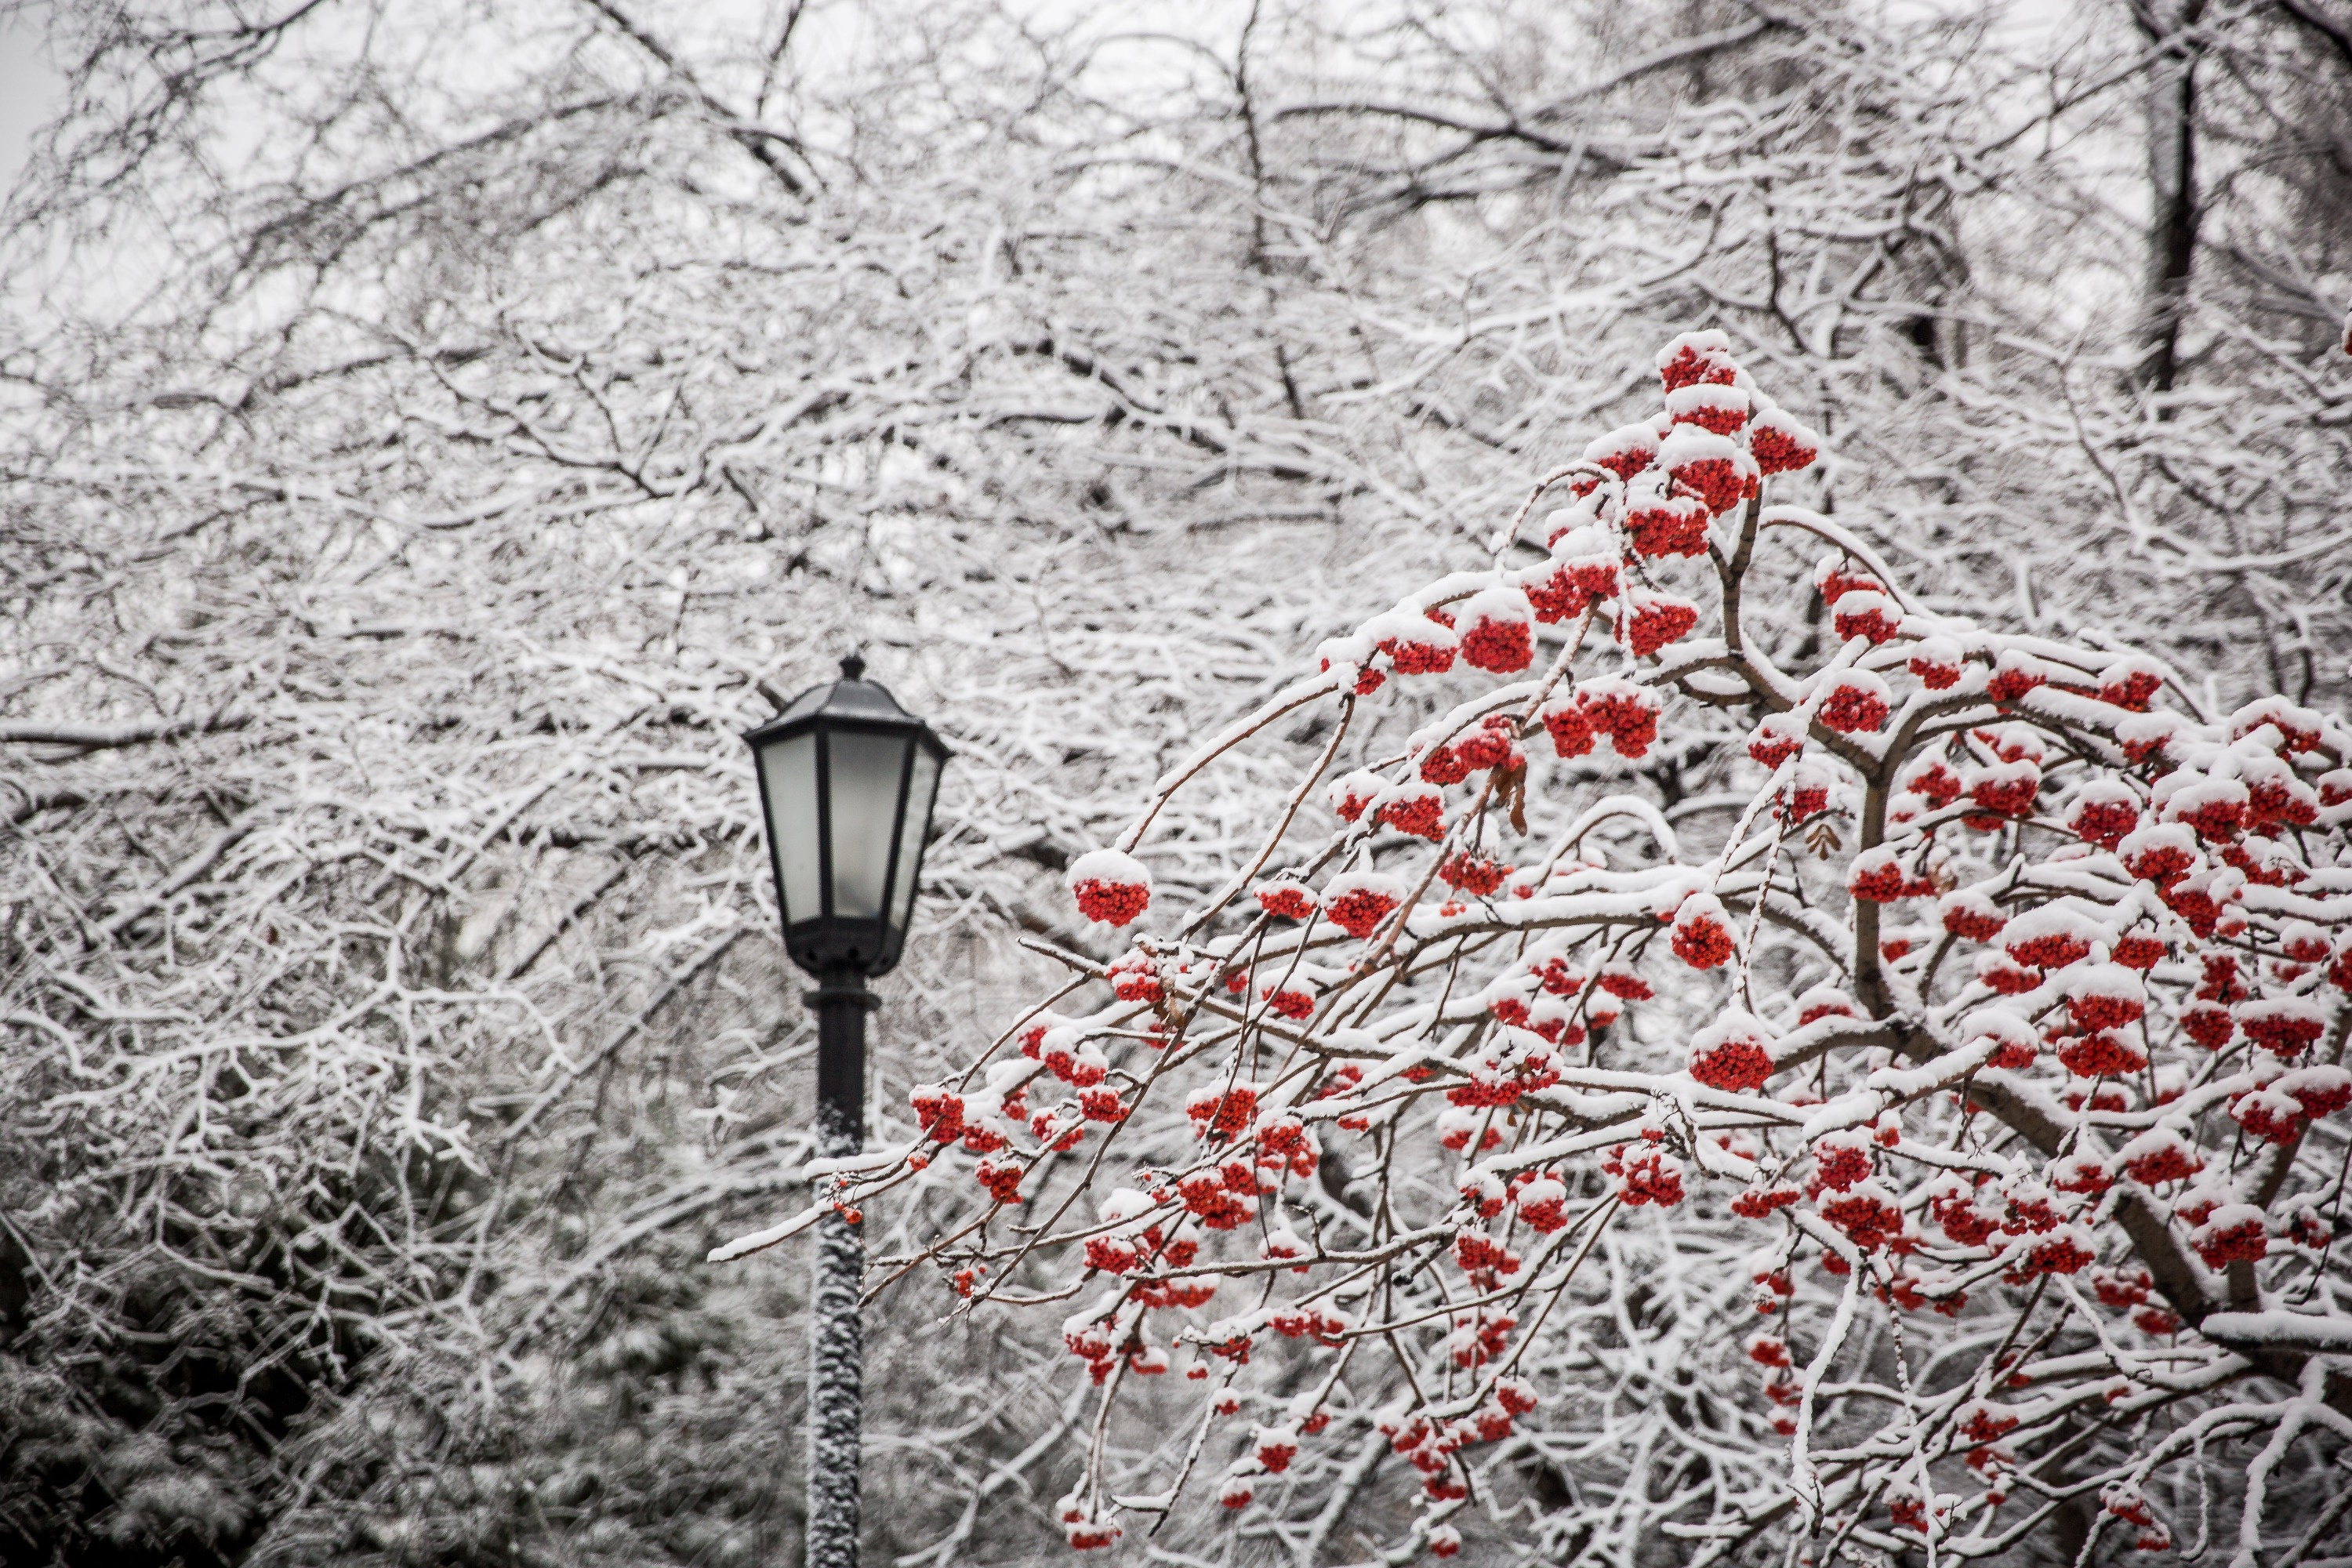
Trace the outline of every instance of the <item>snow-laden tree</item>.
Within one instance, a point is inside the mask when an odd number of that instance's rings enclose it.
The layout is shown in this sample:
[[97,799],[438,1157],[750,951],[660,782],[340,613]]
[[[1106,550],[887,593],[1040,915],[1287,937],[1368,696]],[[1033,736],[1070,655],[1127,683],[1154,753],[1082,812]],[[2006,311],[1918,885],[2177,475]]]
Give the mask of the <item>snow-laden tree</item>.
[[[1123,16],[793,3],[717,12],[509,0],[479,5],[58,7],[44,16],[68,96],[8,210],[6,521],[0,538],[0,991],[6,1114],[0,1288],[10,1420],[0,1521],[69,1559],[726,1558],[796,1537],[799,1267],[700,1266],[708,1244],[802,1201],[807,1034],[773,931],[748,771],[734,735],[850,647],[957,741],[919,941],[881,1033],[877,1138],[913,1136],[908,1089],[957,1073],[1052,965],[1011,945],[1018,931],[1107,960],[1056,885],[1166,770],[1311,664],[1312,647],[1465,559],[1590,431],[1655,413],[1646,353],[1685,321],[1721,326],[1773,395],[1831,440],[1813,496],[1932,609],[2083,645],[2146,633],[2216,712],[2263,687],[2333,701],[2346,638],[2326,528],[2344,472],[2342,394],[2271,312],[2228,337],[2218,309],[2292,258],[2329,289],[2326,38],[2266,13],[2231,36],[2250,87],[2197,100],[2203,124],[2260,106],[2263,72],[2292,70],[2310,134],[2204,197],[2179,384],[2159,421],[2134,377],[2144,232],[2114,195],[2150,55],[2104,9],[2052,51],[1959,19],[1845,8],[1259,5],[1148,35]],[[876,1304],[874,1550],[1014,1560],[1061,1531],[1050,1510],[1083,1451],[1085,1381],[1051,1321],[994,1316],[945,1335],[903,1286]],[[1287,715],[1164,807],[1149,853],[1164,908],[1209,902],[1334,734],[1329,703]],[[1695,842],[1729,825],[1710,746],[1673,729],[1626,784]],[[1794,553],[1752,562],[1751,626],[1814,660],[1835,630]],[[874,1205],[877,1252],[907,1257],[981,1195],[959,1175]],[[1445,708],[1400,678],[1348,731],[1396,751]],[[1617,1459],[1561,1454],[1530,1495],[1572,1535],[1586,1468]],[[1328,1529],[1289,1554],[1356,1551]]]
[[[1821,445],[1708,331],[1675,337],[1657,355],[1664,406],[1542,478],[1480,567],[1448,574],[1321,648],[1317,668],[1168,773],[1124,835],[1069,869],[1077,910],[1135,938],[1106,966],[1086,962],[951,1081],[913,1090],[918,1139],[835,1167],[835,1204],[864,1210],[903,1188],[971,1181],[989,1202],[921,1250],[960,1297],[1051,1313],[1101,1393],[1084,1472],[1061,1506],[1072,1546],[1102,1547],[1192,1500],[1213,1500],[1309,1558],[1368,1493],[1419,1487],[1402,1546],[1454,1555],[1471,1521],[1556,1556],[1627,1560],[1663,1539],[1702,1563],[1777,1549],[2005,1556],[2081,1498],[2136,1551],[2203,1550],[2217,1528],[2248,1563],[2340,1516],[2352,1407],[2352,1274],[2336,1256],[2352,1089],[2352,726],[2275,695],[2214,714],[2161,663],[1932,610],[1804,488]],[[1170,899],[1146,867],[1170,799],[1306,707],[1331,709],[1330,742],[1207,899]],[[1681,747],[1726,806],[1703,833],[1676,829],[1625,775],[1657,747]],[[1835,635],[1807,650],[1758,593],[1759,558],[1811,552]],[[1437,718],[1401,736],[1373,717],[1400,686],[1443,689]],[[1508,548],[1532,526],[1548,553],[1522,567]]]
[[[930,931],[898,981],[882,1073],[897,1086],[990,1000],[1006,930],[1071,923],[1035,894],[1094,829],[1095,790],[1133,790],[1328,628],[1325,605],[1400,584],[1428,557],[1399,511],[1348,507],[1360,484],[1263,431],[1250,317],[1230,315],[1214,253],[1172,264],[1157,315],[1129,310],[1134,237],[1187,215],[1097,206],[1056,162],[1084,127],[1050,59],[1015,73],[895,37],[795,100],[797,112],[837,111],[822,193],[775,170],[603,14],[527,7],[455,17],[462,49],[392,7],[358,31],[329,13],[210,55],[186,18],[108,13],[97,66],[222,68],[218,80],[130,84],[161,115],[258,116],[259,144],[159,138],[135,171],[171,232],[62,200],[107,191],[89,148],[36,238],[102,219],[137,258],[185,244],[152,300],[100,299],[15,344],[0,757],[0,1018],[5,1019],[9,1530],[40,1558],[457,1558],[518,1550],[734,1555],[797,1538],[798,1282],[717,1279],[690,1268],[726,1207],[798,1183],[810,1036],[779,950],[745,753],[735,736],[855,645],[959,746],[930,865]],[[930,1347],[902,1373],[885,1322],[876,1365],[877,1517],[911,1550],[954,1530],[964,1469],[1002,1434],[1007,1400],[1054,1401],[1018,1346],[960,1341],[945,1394]],[[207,187],[173,156],[250,156]]]
[[[1409,279],[1451,309],[1424,309],[1383,363],[1443,416],[1541,462],[1573,428],[1631,407],[1622,366],[1692,321],[1734,326],[1746,359],[1835,440],[1839,464],[1823,484],[1930,596],[1979,605],[2006,572],[2005,616],[2032,629],[2096,638],[2139,615],[2133,637],[2243,698],[2257,688],[2340,702],[2347,628],[2340,497],[2352,480],[2341,381],[2313,374],[2352,287],[2342,223],[2352,204],[2339,132],[2352,109],[2352,23],[2319,4],[2212,13],[2206,7],[1956,8],[1905,25],[1825,9],[1723,7],[1691,19],[1643,10],[1491,27],[1482,12],[1437,6],[1352,36],[1353,55],[1319,47],[1283,96],[1256,78],[1269,185],[1300,249],[1362,257],[1350,289],[1360,296]],[[2179,139],[2158,112],[2181,51],[2196,56],[2189,206],[2168,209],[2151,166]],[[2169,371],[2150,384],[2150,325],[2162,324]],[[1504,482],[1486,468],[1477,500],[1496,505]]]

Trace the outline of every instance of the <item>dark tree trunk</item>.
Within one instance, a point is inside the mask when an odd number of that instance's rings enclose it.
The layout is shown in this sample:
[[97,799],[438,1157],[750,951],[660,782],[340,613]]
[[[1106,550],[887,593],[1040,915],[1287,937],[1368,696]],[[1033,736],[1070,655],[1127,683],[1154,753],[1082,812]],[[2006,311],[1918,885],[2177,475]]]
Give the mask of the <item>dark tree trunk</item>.
[[2147,237],[2147,276],[2142,309],[2139,374],[2147,389],[2161,394],[2172,390],[2178,375],[2179,332],[2187,307],[2200,220],[2195,173],[2196,134],[2196,70],[2203,46],[2187,36],[2202,19],[2205,0],[2135,0],[2133,14],[2138,31],[2163,53],[2152,66],[2147,101],[2147,131],[2151,205]]

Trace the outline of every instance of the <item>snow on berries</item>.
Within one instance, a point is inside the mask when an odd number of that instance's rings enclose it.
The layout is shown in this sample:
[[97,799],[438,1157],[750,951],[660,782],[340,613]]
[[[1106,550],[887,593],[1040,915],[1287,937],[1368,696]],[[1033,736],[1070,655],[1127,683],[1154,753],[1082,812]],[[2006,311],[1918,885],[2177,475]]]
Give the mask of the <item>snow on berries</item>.
[[1737,951],[1728,913],[1715,895],[1698,892],[1683,900],[1674,918],[1671,947],[1675,956],[1694,969],[1711,969],[1727,963]]
[[1562,690],[1554,694],[1538,711],[1538,717],[1551,739],[1556,755],[1564,758],[1573,758],[1590,753],[1593,749],[1596,738],[1595,731],[1581,701],[1573,690]]
[[1551,558],[1549,571],[1564,580],[1566,587],[1580,598],[1559,619],[1581,612],[1588,601],[1613,599],[1618,592],[1621,558],[1607,532],[1588,525],[1576,528],[1554,539],[1549,546]]
[[1913,645],[1905,667],[1927,689],[1939,691],[1957,686],[1964,672],[1965,657],[1959,644],[1949,637],[1930,635]]
[[1713,329],[1682,332],[1670,340],[1658,351],[1655,363],[1667,397],[1692,386],[1734,387],[1742,379],[1727,334]]
[[2173,1127],[2160,1126],[2132,1139],[2117,1152],[2114,1162],[2127,1177],[2144,1186],[2154,1187],[2194,1176],[2205,1167],[2192,1144]]
[[1452,888],[1475,897],[1487,897],[1499,890],[1511,868],[1489,858],[1461,851],[1440,863],[1439,878]]
[[1417,676],[1443,674],[1453,668],[1461,642],[1454,629],[1412,609],[1400,608],[1374,617],[1364,625],[1363,632],[1387,658],[1399,674]]
[[1121,1526],[1102,1520],[1082,1505],[1075,1494],[1062,1500],[1059,1505],[1059,1518],[1063,1523],[1068,1545],[1076,1552],[1106,1548],[1116,1542],[1124,1534]]
[[1677,425],[1659,446],[1654,461],[1677,485],[1698,498],[1712,514],[1727,513],[1750,493],[1750,487],[1759,476],[1754,462],[1739,446],[1727,437],[1690,425]]
[[1574,699],[1591,735],[1607,738],[1615,752],[1629,761],[1643,758],[1655,740],[1662,704],[1655,691],[1625,677],[1607,676],[1588,680],[1577,689]]
[[2108,664],[2099,674],[2097,694],[2100,701],[2134,712],[2145,712],[2163,683],[2162,670],[2153,661],[2139,656],[2129,656]]
[[2294,1099],[2305,1119],[2319,1120],[2352,1106],[2352,1072],[2340,1066],[2322,1065],[2299,1068],[2282,1075],[2271,1084],[2270,1090]]
[[1440,789],[1423,783],[1396,786],[1383,793],[1377,812],[1379,821],[1401,833],[1434,841],[1443,838],[1444,832],[1444,797]]
[[1480,590],[1463,607],[1457,622],[1461,657],[1471,667],[1491,673],[1507,674],[1527,668],[1533,659],[1532,626],[1534,615],[1527,595],[1515,587],[1496,586]]
[[1347,873],[1330,879],[1322,893],[1324,916],[1356,939],[1367,938],[1402,902],[1405,888],[1396,878],[1379,872]]
[[2292,754],[2316,751],[2322,744],[2326,722],[2319,713],[2278,696],[2259,698],[2231,714],[2229,721],[2231,741],[2242,742],[2262,736],[2266,729],[2274,738],[2271,743]]
[[2111,852],[2139,826],[2139,796],[2119,781],[2102,779],[2084,784],[2076,793],[2064,818],[2069,828],[2085,840]]
[[1846,1235],[1860,1249],[1874,1250],[1902,1232],[1902,1212],[1894,1191],[1877,1181],[1865,1178],[1840,1190],[1826,1191],[1815,1203],[1822,1218]]
[[1823,768],[1808,762],[1800,762],[1789,776],[1787,784],[1778,799],[1778,814],[1790,823],[1803,822],[1829,810],[1835,777]]
[[2147,1056],[2130,1037],[2116,1029],[2098,1029],[2078,1036],[2063,1037],[2058,1044],[2057,1058],[2069,1072],[2079,1078],[2094,1079],[2137,1072],[2147,1066]]
[[1615,1163],[1619,1169],[1609,1173],[1618,1177],[1618,1195],[1629,1207],[1654,1204],[1664,1209],[1680,1204],[1685,1196],[1683,1164],[1674,1155],[1657,1148],[1645,1146],[1630,1151]]
[[1860,1018],[1863,1013],[1851,996],[1833,986],[1816,985],[1801,994],[1794,999],[1798,1026],[1801,1027],[1825,1017]]
[[1999,816],[2018,817],[2030,815],[2042,784],[2041,770],[2032,760],[2023,759],[1972,770],[1964,777],[1964,787],[1972,804],[1983,811]]
[[1675,426],[1691,425],[1720,436],[1733,437],[1749,421],[1750,401],[1748,395],[1735,384],[1708,382],[1700,382],[1667,391],[1663,403],[1669,420]]
[[1566,1225],[1569,1191],[1565,1184],[1555,1175],[1546,1174],[1528,1182],[1515,1190],[1515,1204],[1519,1219],[1538,1234],[1549,1235]]
[[1881,593],[1864,590],[1843,595],[1833,608],[1833,628],[1840,640],[1862,637],[1874,647],[1890,641],[1899,635],[1902,616],[1892,601]]
[[1812,1147],[1816,1181],[1824,1188],[1843,1191],[1853,1186],[1871,1174],[1873,1141],[1868,1134],[1857,1130],[1829,1134],[1817,1141]]
[[2123,865],[2131,875],[2168,891],[2200,865],[2202,859],[2193,831],[2179,824],[2147,824],[2126,834],[2114,847]]
[[1451,749],[1472,770],[1509,769],[1525,762],[1517,744],[1517,722],[1510,714],[1496,713],[1487,715],[1478,725],[1453,742]]
[[2329,1019],[2327,1011],[2307,998],[2293,997],[2253,1001],[2243,1004],[2236,1011],[2237,1026],[2249,1039],[2278,1058],[2288,1058],[2298,1057],[2318,1040]]
[[2002,1070],[2020,1071],[2033,1067],[2041,1055],[2042,1038],[2025,1020],[2002,1008],[1984,1008],[1970,1014],[1967,1019],[1964,1049],[1981,1055],[1986,1066]]
[[1079,1089],[1100,1084],[1108,1075],[1108,1061],[1099,1048],[1074,1026],[1065,1026],[1046,1030],[1040,1039],[1035,1055],[1052,1075]]
[[1185,1108],[1196,1137],[1213,1142],[1233,1139],[1254,1125],[1259,1104],[1258,1087],[1253,1083],[1209,1085],[1188,1096]]
[[1360,820],[1387,788],[1386,783],[1377,774],[1366,770],[1360,770],[1334,780],[1327,789],[1326,799],[1341,821],[1350,823]]
[[1159,1002],[1165,994],[1160,979],[1159,963],[1155,956],[1145,949],[1136,948],[1116,959],[1107,968],[1105,978],[1111,984],[1116,996],[1122,1001]]
[[1818,458],[1822,444],[1820,436],[1778,407],[1766,407],[1758,412],[1746,426],[1749,451],[1761,474],[1769,476],[1801,470],[1811,465]]
[[2274,1086],[2260,1088],[2233,1098],[2228,1106],[2229,1116],[2251,1137],[2280,1145],[2293,1142],[2301,1132],[2304,1115],[2301,1100]]
[[1978,889],[1960,889],[1945,896],[1938,904],[1938,918],[1943,929],[1958,938],[1986,942],[1998,936],[2007,924],[2008,915],[1987,893]]
[[1759,1021],[1742,1010],[1727,1010],[1716,1022],[1691,1037],[1687,1069],[1700,1083],[1728,1092],[1740,1092],[1762,1088],[1773,1071],[1770,1038]]
[[2011,703],[2047,682],[2048,675],[2041,661],[2019,649],[2010,648],[2002,651],[1996,658],[1984,689],[1996,702]]
[[1675,336],[1657,352],[1656,364],[1663,384],[1668,394],[1696,384],[1734,385],[1738,378],[1738,368],[1732,355],[1729,337],[1720,330],[1690,331]]
[[1911,879],[1894,848],[1882,844],[1857,855],[1849,867],[1846,889],[1857,900],[1887,904],[1908,896]]
[[1081,913],[1089,921],[1118,927],[1127,925],[1141,915],[1150,904],[1153,885],[1150,872],[1138,859],[1116,849],[1103,848],[1084,853],[1071,863],[1066,879]]
[[1971,967],[1976,982],[2002,995],[2021,995],[2036,990],[2042,982],[2042,976],[2035,971],[2017,964],[2003,952],[1988,952],[1978,954]]
[[1874,732],[1883,725],[1892,710],[1893,697],[1885,681],[1867,670],[1848,668],[1837,673],[1817,710],[1821,721],[1831,730],[1848,734]]
[[2222,1269],[2233,1263],[2260,1261],[2269,1251],[2267,1223],[2263,1211],[2249,1204],[2234,1203],[2217,1206],[2190,1232],[2190,1244],[2210,1268]]
[[2132,970],[2146,972],[2168,956],[2169,946],[2163,937],[2147,927],[2135,927],[2120,934],[2112,945],[2110,954],[2112,961]]
[[1814,586],[1825,604],[1834,606],[1844,595],[1853,592],[1880,592],[1884,586],[1877,578],[1864,571],[1857,571],[1850,560],[1841,554],[1832,553],[1823,556],[1817,561],[1813,575]]
[[1315,893],[1304,884],[1295,880],[1284,879],[1261,884],[1253,894],[1261,908],[1270,914],[1281,919],[1302,921],[1313,916],[1318,907]]
[[2084,966],[2070,973],[2065,984],[2069,1022],[2073,1028],[2084,1033],[2118,1028],[2138,1022],[2146,1011],[2146,993],[2137,972],[2111,963]]
[[1965,792],[1960,778],[1938,758],[1930,757],[1906,770],[1900,777],[1899,784],[1903,793],[1918,797],[1929,809],[1939,810],[1952,804]]
[[1803,752],[1806,741],[1802,723],[1794,713],[1773,713],[1760,721],[1747,744],[1748,753],[1758,764],[1769,770],[1777,770],[1783,763]]
[[1528,602],[1535,621],[1549,626],[1579,616],[1588,609],[1591,597],[1563,565],[1549,562],[1522,570],[1513,580]]
[[2248,814],[2252,825],[2265,828],[2306,826],[2315,823],[2322,805],[2316,794],[2296,775],[2291,764],[2278,757],[2257,752],[2231,759],[2236,773],[2248,791]]
[[1637,477],[1628,487],[1625,503],[1625,524],[1635,554],[1652,557],[1677,556],[1693,557],[1705,553],[1711,515],[1705,499],[1658,470],[1649,470]]
[[1255,1459],[1264,1471],[1270,1473],[1279,1473],[1286,1469],[1298,1450],[1298,1435],[1295,1426],[1259,1427],[1255,1439]]
[[1658,453],[1659,442],[1656,433],[1648,425],[1629,425],[1590,442],[1581,454],[1584,460],[1612,471],[1622,480],[1629,480],[1650,465]]
[[2007,921],[2000,940],[2009,957],[2019,965],[2044,970],[2063,968],[2087,959],[2095,945],[2105,940],[2105,929],[2088,915],[2066,905],[2051,904],[2026,910]]
[[962,1137],[964,1131],[964,1101],[961,1095],[935,1085],[920,1084],[909,1092],[909,1106],[915,1110],[920,1129],[940,1144],[951,1143]]
[[2012,1233],[2011,1244],[2002,1249],[2009,1266],[2004,1272],[2004,1282],[2018,1286],[2043,1275],[2073,1275],[2090,1266],[2096,1258],[2095,1238],[2085,1226],[2066,1224],[2044,1230]]
[[2219,776],[2181,769],[2157,782],[2150,802],[2158,819],[2186,825],[2200,840],[2230,840],[2247,826],[2251,813],[2251,795],[2244,784],[2235,777]]
[[1672,594],[1628,588],[1620,598],[1625,609],[1619,625],[1620,635],[1626,647],[1638,658],[1648,658],[1682,637],[1696,625],[1699,610],[1691,601]]
[[2279,948],[2284,958],[2296,964],[2315,964],[2329,959],[2331,950],[2328,933],[2312,921],[2294,920],[2283,922],[2279,929]]

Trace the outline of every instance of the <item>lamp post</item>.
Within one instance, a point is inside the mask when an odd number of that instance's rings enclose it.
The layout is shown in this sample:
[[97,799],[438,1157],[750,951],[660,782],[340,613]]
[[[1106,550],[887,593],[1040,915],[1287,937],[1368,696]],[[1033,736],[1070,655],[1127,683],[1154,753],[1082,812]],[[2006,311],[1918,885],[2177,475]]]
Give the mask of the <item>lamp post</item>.
[[[807,690],[744,738],[753,750],[787,952],[818,984],[806,998],[818,1018],[817,1125],[820,1153],[827,1159],[854,1155],[863,1145],[866,1016],[877,1001],[866,982],[895,966],[902,950],[946,746],[921,721],[907,713],[882,686],[865,679],[862,659],[844,658],[841,679]],[[812,1363],[805,1568],[856,1568],[858,1539],[862,1347],[859,1305],[863,1245],[853,1224],[834,1213],[818,1228],[812,1302]]]

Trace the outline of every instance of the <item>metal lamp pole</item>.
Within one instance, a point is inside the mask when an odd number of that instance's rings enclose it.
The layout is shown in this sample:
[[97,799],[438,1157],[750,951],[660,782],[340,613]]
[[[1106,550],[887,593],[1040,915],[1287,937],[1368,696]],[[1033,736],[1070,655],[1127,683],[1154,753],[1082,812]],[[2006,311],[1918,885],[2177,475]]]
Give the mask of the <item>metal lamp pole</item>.
[[[863,1148],[866,1015],[877,1005],[866,981],[893,968],[902,952],[946,745],[865,673],[855,656],[842,660],[842,679],[807,690],[745,738],[753,750],[787,952],[819,983],[805,997],[818,1021],[817,1143],[822,1159],[846,1159]],[[864,1248],[857,1226],[836,1211],[817,1227],[813,1292],[806,1568],[856,1568],[859,1528],[862,1332],[859,1313]]]
[[[822,1219],[816,1234],[812,1303],[812,1358],[806,1568],[856,1568],[859,1536],[862,1405],[862,1321],[859,1309],[864,1247],[856,1226],[837,1211]],[[815,1009],[818,1022],[817,1114],[819,1151],[828,1160],[847,1157],[862,1152],[866,1020],[877,1000],[857,970],[829,973],[803,999]]]

